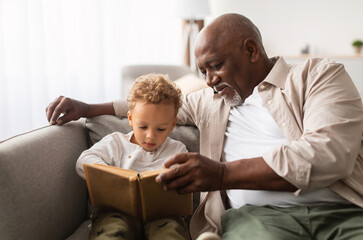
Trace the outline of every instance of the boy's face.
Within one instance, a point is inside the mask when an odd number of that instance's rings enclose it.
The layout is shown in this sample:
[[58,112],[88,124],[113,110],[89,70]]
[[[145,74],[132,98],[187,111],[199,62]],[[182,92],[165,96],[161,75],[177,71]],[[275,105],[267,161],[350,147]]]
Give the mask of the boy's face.
[[162,145],[176,124],[177,120],[175,116],[175,109],[173,104],[150,104],[139,102],[137,102],[133,110],[128,112],[128,118],[130,126],[133,128],[134,134],[132,138],[131,137],[131,142],[137,144],[142,147],[146,151],[153,151]]

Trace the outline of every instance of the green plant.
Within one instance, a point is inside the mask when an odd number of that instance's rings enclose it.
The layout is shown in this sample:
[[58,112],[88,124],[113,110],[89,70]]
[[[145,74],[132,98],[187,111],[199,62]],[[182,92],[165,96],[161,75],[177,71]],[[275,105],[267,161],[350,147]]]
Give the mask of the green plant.
[[359,40],[356,40],[352,42],[352,46],[357,47],[362,47],[363,45],[363,41],[358,39]]

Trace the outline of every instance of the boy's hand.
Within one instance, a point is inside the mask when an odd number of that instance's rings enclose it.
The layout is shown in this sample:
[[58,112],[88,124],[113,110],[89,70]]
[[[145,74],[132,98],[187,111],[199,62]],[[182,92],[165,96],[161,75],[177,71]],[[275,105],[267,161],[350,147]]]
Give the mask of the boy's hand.
[[[171,169],[169,171],[162,173],[155,178],[158,183],[163,183],[165,190],[170,190],[175,189],[180,193],[184,193],[206,191],[212,191],[221,189],[225,168],[224,163],[214,161],[197,153],[181,153],[169,158],[164,164],[165,167]],[[173,167],[174,165],[178,166]]]

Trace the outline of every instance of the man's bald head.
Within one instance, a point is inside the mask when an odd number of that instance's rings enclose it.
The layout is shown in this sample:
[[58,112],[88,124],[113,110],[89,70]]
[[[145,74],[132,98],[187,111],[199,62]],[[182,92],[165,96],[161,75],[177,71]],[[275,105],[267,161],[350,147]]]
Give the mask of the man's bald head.
[[247,18],[238,14],[226,14],[217,18],[202,30],[198,36],[195,48],[196,63],[200,72],[206,77],[207,83],[216,92],[224,98],[227,104],[234,106],[240,105],[252,93],[254,88],[265,78],[274,65],[267,56],[263,47],[260,33],[256,26]]
[[229,13],[220,16],[214,20],[202,30],[198,36],[197,44],[201,41],[210,41],[216,44],[223,44],[231,41],[242,40],[248,38],[254,40],[257,44],[260,49],[260,51],[264,53],[264,48],[262,42],[262,38],[260,33],[258,29],[249,19],[242,15],[233,13]]

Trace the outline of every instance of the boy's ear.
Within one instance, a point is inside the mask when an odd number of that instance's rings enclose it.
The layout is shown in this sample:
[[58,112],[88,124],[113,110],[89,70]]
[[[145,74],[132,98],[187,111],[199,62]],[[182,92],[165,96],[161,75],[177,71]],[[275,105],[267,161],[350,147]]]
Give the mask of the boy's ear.
[[132,116],[130,111],[128,111],[127,114],[128,119],[129,123],[129,124],[132,128]]
[[173,130],[176,125],[178,118],[176,117],[174,122],[173,122],[171,130]]

